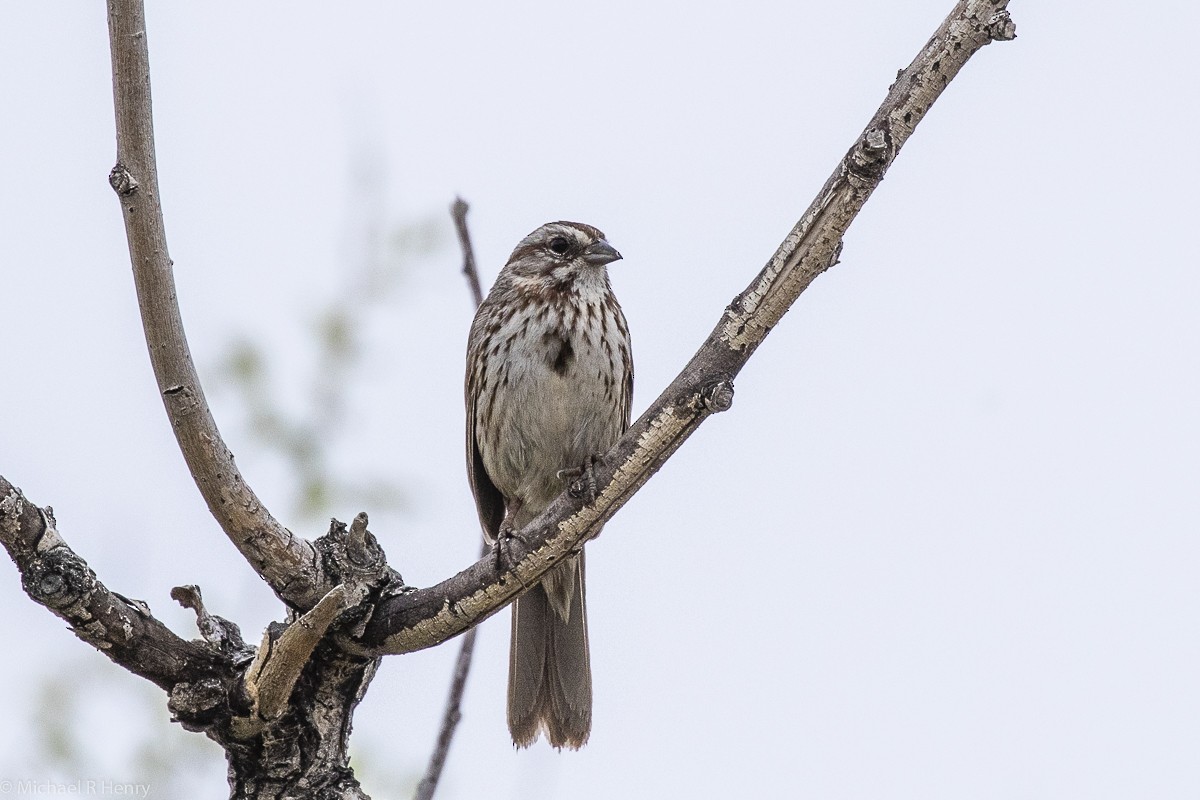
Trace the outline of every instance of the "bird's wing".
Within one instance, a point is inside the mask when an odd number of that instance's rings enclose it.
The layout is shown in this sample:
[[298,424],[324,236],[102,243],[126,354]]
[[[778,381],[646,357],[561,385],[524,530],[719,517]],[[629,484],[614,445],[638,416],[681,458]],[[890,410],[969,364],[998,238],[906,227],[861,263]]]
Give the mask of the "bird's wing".
[[619,328],[624,338],[624,372],[622,386],[622,394],[620,398],[623,425],[621,429],[622,434],[629,428],[631,421],[634,372],[631,341],[628,330],[628,326],[623,313],[617,305],[617,316],[619,323]]
[[486,472],[476,437],[476,401],[478,390],[474,376],[473,365],[476,353],[468,351],[467,362],[468,367],[465,385],[466,407],[466,458],[469,482],[475,501],[485,540],[489,543],[494,543],[504,517],[505,510],[503,497]]

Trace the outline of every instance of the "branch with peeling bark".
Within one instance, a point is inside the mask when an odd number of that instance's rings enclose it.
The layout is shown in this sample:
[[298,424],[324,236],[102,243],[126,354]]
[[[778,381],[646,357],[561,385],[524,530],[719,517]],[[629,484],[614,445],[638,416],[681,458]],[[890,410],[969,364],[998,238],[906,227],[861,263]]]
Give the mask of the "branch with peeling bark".
[[[271,626],[257,651],[245,646],[234,624],[209,613],[195,587],[179,587],[175,598],[195,611],[205,642],[185,642],[152,617],[147,606],[108,590],[57,533],[52,511],[29,504],[16,488],[0,477],[0,539],[21,572],[26,593],[70,623],[72,630],[117,663],[166,689],[178,720],[226,747],[234,797],[365,797],[348,767],[346,750],[350,719],[383,655],[405,653],[442,643],[492,615],[579,547],[637,491],[708,417],[731,407],[734,380],[757,347],[814,278],[838,262],[843,235],[925,113],[970,57],[987,43],[1016,36],[1004,0],[961,0],[910,66],[900,72],[885,101],[765,267],[725,310],[706,341],[677,377],[596,467],[597,495],[587,503],[573,486],[513,540],[502,572],[490,556],[432,588],[410,589],[390,567],[361,514],[349,528],[335,521],[327,535],[312,543],[289,532],[265,509],[238,471],[211,415],[184,336],[165,239],[154,153],[146,34],[141,0],[108,0],[119,157],[109,177],[122,207],[148,351],[168,417],[197,486],[226,536],[290,609],[290,623]],[[463,202],[454,207],[468,277],[474,272]],[[457,705],[453,692],[442,734],[452,734]]]
[[[521,534],[528,546],[515,545],[510,572],[502,573],[486,558],[437,586],[392,597],[377,609],[360,643],[372,654],[402,653],[435,645],[464,631],[501,608],[581,543],[629,499],[710,414],[730,407],[733,380],[767,334],[815,277],[836,263],[844,233],[928,109],[971,56],[990,41],[1014,38],[1015,30],[1003,0],[962,0],[910,65],[899,73],[886,99],[803,216],[755,279],[728,307],[711,335],[681,373],[613,448],[598,471],[599,497],[586,507],[578,498],[565,493]],[[119,149],[113,184],[121,197],[151,360],[180,446],[201,491],[227,535],[282,599],[301,611],[312,608],[333,586],[308,542],[289,533],[269,514],[240,476],[210,414],[191,360],[179,315],[158,198],[150,116],[148,56],[138,0],[110,0]]]
[[512,555],[512,575],[494,576],[491,562],[486,559],[447,581],[381,603],[367,629],[364,642],[374,653],[404,653],[438,644],[489,617],[581,544],[632,497],[704,420],[732,404],[734,378],[776,323],[817,276],[837,263],[845,232],[929,108],[970,57],[989,42],[1014,38],[1015,28],[1005,9],[1008,0],[967,0],[961,1],[912,63],[898,75],[883,104],[835,170],[811,205],[751,284],[731,302],[707,340],[671,384],[606,455],[596,474],[599,490],[596,502],[588,505],[566,492],[524,529]]
[[202,679],[230,681],[234,674],[227,661],[204,645],[182,639],[156,619],[145,602],[129,599],[107,588],[59,534],[51,508],[40,508],[25,498],[19,489],[0,476],[0,541],[21,573],[23,589],[35,601],[66,621],[77,637],[104,653],[115,663],[169,691],[180,683]]
[[203,641],[184,641],[155,618],[147,605],[107,589],[59,533],[51,509],[38,507],[0,476],[0,540],[19,569],[26,594],[66,621],[75,634],[124,668],[155,683],[167,692],[173,718],[189,730],[201,731],[223,747],[229,758],[233,798],[333,797],[365,798],[348,768],[347,744],[351,717],[377,667],[379,660],[347,652],[327,635],[331,630],[361,631],[363,600],[382,585],[398,583],[360,514],[349,529],[337,522],[316,545],[330,562],[338,565],[338,584],[313,609],[286,624],[272,624],[257,651],[245,645],[236,624],[207,611],[197,587],[176,587],[171,596],[195,612]]

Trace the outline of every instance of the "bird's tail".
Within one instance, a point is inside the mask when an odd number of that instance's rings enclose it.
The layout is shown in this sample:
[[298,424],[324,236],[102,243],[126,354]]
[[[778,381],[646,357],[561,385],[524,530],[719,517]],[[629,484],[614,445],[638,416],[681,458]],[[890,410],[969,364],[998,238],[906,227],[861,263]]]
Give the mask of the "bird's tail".
[[513,604],[508,699],[508,723],[515,746],[531,746],[543,729],[552,747],[577,749],[586,743],[591,727],[592,692],[585,603],[584,560],[581,552],[547,573],[540,584],[534,587]]

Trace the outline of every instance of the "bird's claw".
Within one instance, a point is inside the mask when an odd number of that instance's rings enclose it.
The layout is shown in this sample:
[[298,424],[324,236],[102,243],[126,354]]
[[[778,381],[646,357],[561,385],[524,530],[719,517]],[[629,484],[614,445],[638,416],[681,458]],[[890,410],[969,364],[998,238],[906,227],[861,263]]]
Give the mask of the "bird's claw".
[[493,555],[497,572],[501,573],[510,572],[514,575],[524,588],[528,588],[520,576],[513,568],[517,561],[510,555],[511,540],[516,539],[527,546],[528,544],[524,538],[510,526],[506,525],[500,528],[493,545]]
[[585,498],[589,504],[595,503],[598,496],[598,484],[595,473],[596,464],[607,464],[602,454],[593,454],[579,467],[561,470],[558,474],[558,478],[569,480],[568,493],[575,498]]

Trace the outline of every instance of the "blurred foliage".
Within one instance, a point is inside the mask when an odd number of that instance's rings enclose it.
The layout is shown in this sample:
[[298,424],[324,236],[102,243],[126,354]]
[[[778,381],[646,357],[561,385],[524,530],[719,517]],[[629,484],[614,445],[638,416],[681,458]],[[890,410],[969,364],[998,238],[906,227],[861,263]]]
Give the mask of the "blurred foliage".
[[410,263],[439,249],[446,242],[447,220],[433,216],[411,221],[384,223],[381,175],[386,173],[375,158],[361,155],[352,171],[354,182],[339,285],[322,299],[306,327],[306,340],[296,347],[311,356],[311,376],[305,391],[287,393],[288,404],[284,404],[278,368],[260,346],[244,335],[233,340],[215,375],[214,388],[231,390],[241,406],[253,442],[264,454],[281,460],[289,475],[291,517],[300,520],[326,520],[335,508],[369,508],[376,511],[401,509],[405,503],[402,487],[382,476],[349,473],[331,463],[346,435],[348,393],[366,377],[358,369],[364,347],[363,331],[370,316],[387,308],[402,287]]

